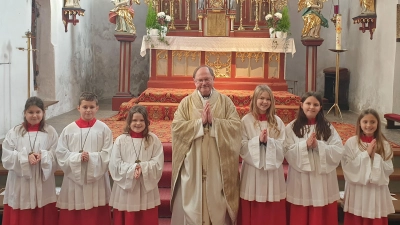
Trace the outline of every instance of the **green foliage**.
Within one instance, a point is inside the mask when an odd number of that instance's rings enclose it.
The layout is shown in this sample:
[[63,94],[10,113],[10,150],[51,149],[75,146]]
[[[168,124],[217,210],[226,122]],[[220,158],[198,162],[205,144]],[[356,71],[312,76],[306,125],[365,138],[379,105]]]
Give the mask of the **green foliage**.
[[152,29],[152,28],[156,29],[158,28],[157,13],[154,7],[153,6],[152,1],[150,0],[149,3],[148,7],[148,11],[146,19],[146,28],[148,29]]
[[289,32],[290,28],[290,20],[288,8],[289,7],[285,6],[282,11],[282,18],[278,21],[276,29],[275,29],[276,31]]

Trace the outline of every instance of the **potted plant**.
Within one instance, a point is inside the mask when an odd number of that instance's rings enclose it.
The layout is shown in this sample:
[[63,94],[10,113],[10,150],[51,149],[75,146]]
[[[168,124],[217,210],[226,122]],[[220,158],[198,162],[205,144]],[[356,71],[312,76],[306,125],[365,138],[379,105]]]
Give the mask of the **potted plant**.
[[152,1],[149,1],[147,17],[146,16],[146,21],[147,35],[154,35],[153,32],[157,33],[156,34],[157,36],[158,31],[154,31],[153,29],[158,29],[157,22],[157,14],[152,4]]
[[284,38],[286,38],[288,33],[289,33],[290,29],[290,20],[288,8],[289,7],[285,6],[282,11],[282,15],[281,19],[277,22],[276,31],[281,31],[283,33],[282,36]]

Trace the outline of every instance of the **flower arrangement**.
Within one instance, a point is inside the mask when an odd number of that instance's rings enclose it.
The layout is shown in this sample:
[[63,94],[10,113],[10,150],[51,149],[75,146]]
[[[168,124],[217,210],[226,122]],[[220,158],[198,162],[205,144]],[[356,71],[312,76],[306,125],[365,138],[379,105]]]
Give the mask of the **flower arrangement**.
[[171,17],[163,12],[156,13],[155,9],[152,4],[152,1],[149,1],[148,9],[148,13],[146,19],[147,36],[147,40],[150,41],[151,40],[150,36],[153,29],[157,30],[157,34],[153,34],[158,36],[158,40],[168,45],[168,43],[165,39],[165,36],[168,30],[168,24],[171,20]]
[[280,19],[281,21],[282,17],[282,14],[278,12],[274,13],[273,15],[271,14],[266,15],[265,17],[267,24],[268,28],[273,28],[275,29]]

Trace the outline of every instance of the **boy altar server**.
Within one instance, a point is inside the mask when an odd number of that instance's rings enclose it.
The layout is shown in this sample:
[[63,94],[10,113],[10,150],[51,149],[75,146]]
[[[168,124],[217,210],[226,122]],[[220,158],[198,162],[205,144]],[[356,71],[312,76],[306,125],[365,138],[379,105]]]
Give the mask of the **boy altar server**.
[[65,127],[60,136],[56,153],[57,159],[60,166],[64,173],[64,178],[56,206],[60,208],[59,225],[83,224],[88,225],[107,225],[111,224],[110,206],[108,205],[111,191],[108,171],[108,167],[113,138],[112,133],[108,126],[102,122],[95,119],[95,115],[99,108],[96,94],[84,92],[79,99],[79,104],[77,108],[80,113],[80,118],[74,122]]

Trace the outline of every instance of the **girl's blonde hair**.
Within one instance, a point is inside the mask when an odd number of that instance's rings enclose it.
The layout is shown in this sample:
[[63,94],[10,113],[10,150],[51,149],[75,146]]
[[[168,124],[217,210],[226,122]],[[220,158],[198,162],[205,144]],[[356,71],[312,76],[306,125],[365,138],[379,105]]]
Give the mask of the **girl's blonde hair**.
[[366,146],[362,144],[361,139],[361,138],[364,134],[361,128],[361,121],[364,116],[369,115],[373,115],[377,121],[377,128],[375,132],[374,133],[374,137],[376,141],[376,150],[375,152],[380,155],[385,160],[387,160],[391,158],[393,154],[393,150],[390,146],[390,154],[386,156],[385,150],[384,147],[384,141],[387,141],[386,137],[382,134],[381,129],[381,121],[379,115],[376,110],[372,109],[364,109],[360,114],[357,120],[356,129],[356,134],[358,141],[358,146],[362,149],[366,150]]
[[255,126],[259,126],[257,122],[259,119],[260,114],[257,105],[257,100],[261,95],[262,93],[266,92],[268,93],[270,97],[271,103],[270,107],[267,110],[266,115],[268,120],[267,120],[269,127],[269,134],[272,129],[276,135],[277,138],[280,134],[280,130],[278,129],[278,125],[277,121],[275,117],[276,112],[275,107],[275,99],[273,95],[272,90],[266,85],[258,85],[255,89],[251,100],[250,107],[250,112],[254,117],[256,121]]

